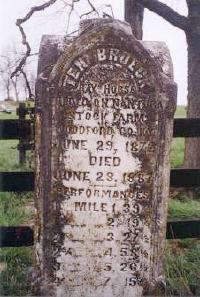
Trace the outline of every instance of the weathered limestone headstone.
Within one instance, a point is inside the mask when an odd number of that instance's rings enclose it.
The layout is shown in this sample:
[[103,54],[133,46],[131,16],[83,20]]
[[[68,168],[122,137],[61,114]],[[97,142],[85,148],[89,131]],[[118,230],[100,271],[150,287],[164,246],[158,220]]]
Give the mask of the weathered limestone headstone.
[[52,37],[44,37],[40,51],[37,91],[36,136],[36,191],[37,225],[35,237],[41,294],[51,296],[80,297],[132,297],[155,293],[164,280],[163,265],[163,252],[165,239],[167,202],[169,185],[169,152],[172,133],[172,121],[175,108],[176,92],[169,53],[163,44],[141,43],[134,38],[127,23],[110,20],[94,20],[82,23],[80,36],[73,40],[60,41]]

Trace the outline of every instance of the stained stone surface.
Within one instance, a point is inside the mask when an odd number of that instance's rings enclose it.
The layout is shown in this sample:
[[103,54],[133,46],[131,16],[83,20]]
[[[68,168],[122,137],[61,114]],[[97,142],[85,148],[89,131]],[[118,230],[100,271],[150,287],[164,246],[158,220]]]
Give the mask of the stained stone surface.
[[37,215],[35,239],[38,270],[38,282],[42,295],[74,297],[138,297],[144,294],[154,294],[164,281],[163,262],[163,254],[165,238],[167,204],[169,185],[169,155],[172,132],[172,122],[176,100],[176,86],[173,81],[173,72],[169,52],[163,44],[154,45],[137,41],[133,36],[128,25],[119,21],[100,19],[81,24],[80,36],[71,41],[60,37],[45,36],[41,44],[37,88],[36,131],[36,203]]

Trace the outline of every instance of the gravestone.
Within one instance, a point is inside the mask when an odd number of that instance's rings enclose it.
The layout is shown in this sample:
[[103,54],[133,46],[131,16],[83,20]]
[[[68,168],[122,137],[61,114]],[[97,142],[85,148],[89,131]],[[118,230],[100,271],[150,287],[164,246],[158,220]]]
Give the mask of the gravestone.
[[135,39],[128,24],[110,19],[100,19],[82,22],[80,35],[73,40],[52,36],[45,36],[42,41],[40,50],[37,89],[36,114],[36,227],[35,237],[38,273],[37,278],[41,295],[75,297],[133,297],[145,294],[156,294],[164,284],[163,257],[165,239],[170,166],[169,155],[173,118],[176,102],[176,86],[173,81],[173,73],[169,52],[162,43],[142,43]]

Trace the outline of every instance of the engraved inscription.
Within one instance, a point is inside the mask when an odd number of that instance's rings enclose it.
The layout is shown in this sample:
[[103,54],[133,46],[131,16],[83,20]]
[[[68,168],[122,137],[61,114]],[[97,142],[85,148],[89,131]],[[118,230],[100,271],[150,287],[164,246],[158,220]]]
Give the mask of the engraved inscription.
[[[145,61],[139,61],[131,54],[120,49],[100,47],[94,50],[86,52],[72,62],[63,79],[60,83],[65,93],[60,99],[64,109],[64,121],[62,145],[62,153],[59,161],[64,169],[57,172],[55,177],[62,180],[62,196],[61,213],[64,223],[63,232],[65,237],[62,250],[57,259],[60,268],[56,270],[56,278],[58,282],[64,279],[71,296],[76,297],[75,288],[83,286],[94,289],[87,296],[106,296],[101,294],[101,289],[108,296],[120,296],[121,288],[125,288],[123,296],[132,297],[131,288],[139,288],[149,277],[151,246],[151,222],[152,212],[153,178],[156,162],[155,157],[158,126],[156,110],[157,106],[154,90],[146,94],[145,87],[152,84],[151,75],[145,67]],[[116,294],[110,293],[114,285]]]
[[130,26],[126,23],[108,18],[81,21],[79,36],[67,37],[45,35],[42,39],[39,56],[38,78],[36,86],[36,110],[35,135],[36,167],[35,194],[36,220],[34,238],[37,267],[32,275],[35,288],[42,296],[69,297],[140,297],[144,295],[163,295],[164,271],[163,259],[165,244],[167,216],[167,204],[170,179],[170,143],[173,132],[173,115],[176,103],[176,86],[173,81],[172,64],[168,50],[163,43],[138,41],[132,35]]

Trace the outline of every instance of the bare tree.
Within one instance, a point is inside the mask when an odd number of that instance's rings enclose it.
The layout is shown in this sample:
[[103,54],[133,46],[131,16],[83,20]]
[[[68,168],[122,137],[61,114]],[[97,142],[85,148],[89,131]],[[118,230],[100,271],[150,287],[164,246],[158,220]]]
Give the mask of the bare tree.
[[[25,98],[25,100],[34,100],[35,96],[35,88],[36,76],[32,69],[27,69],[29,68],[25,67],[24,68],[21,73],[22,73],[22,83],[21,83]],[[31,93],[31,98],[30,96]]]
[[[59,1],[59,0],[49,0],[41,5],[31,7],[27,14],[22,18],[20,18],[16,20],[16,24],[18,27],[20,31],[22,39],[22,43],[26,48],[25,54],[24,54],[22,58],[17,65],[14,70],[11,74],[11,78],[13,78],[21,74],[24,78],[26,86],[26,88],[25,88],[28,92],[28,98],[31,99],[34,97],[32,91],[26,72],[24,69],[27,63],[27,61],[32,54],[31,53],[31,47],[28,41],[26,33],[24,29],[23,24],[29,20],[35,13],[42,11]],[[68,12],[67,21],[67,26],[66,31],[68,35],[68,33],[69,25],[72,13],[75,9],[74,7],[76,2],[82,1],[80,0],[60,0],[65,6],[70,8],[70,11]],[[88,6],[89,4],[90,9],[88,12],[83,14],[79,16],[81,18],[90,14],[94,12],[99,16],[99,13],[95,6],[93,5],[91,0],[87,0]],[[113,13],[111,5],[107,5],[105,6],[110,8],[112,13],[112,16],[108,15],[109,14],[103,13],[104,18],[105,17],[113,17]]]
[[[200,0],[186,0],[188,8],[188,17],[179,14],[170,7],[157,0],[136,0],[137,3],[152,11],[162,17],[171,24],[184,31],[185,32],[188,45],[188,99],[187,118],[200,118]],[[186,138],[185,155],[185,159],[184,166],[190,168],[200,168],[200,139],[190,138]]]
[[2,86],[3,90],[6,92],[6,98],[9,99],[11,98],[10,93],[11,95],[11,81],[9,76],[7,76],[7,72],[6,74],[3,67],[2,69],[0,65],[0,71]]
[[[15,77],[11,79],[12,84],[14,91],[16,101],[19,102],[19,91],[18,87],[19,83],[19,78],[20,77],[16,76]],[[11,76],[11,73],[10,74]]]
[[1,55],[0,58],[0,77],[2,84],[3,90],[5,91],[6,95],[6,99],[11,99],[11,91],[14,81],[15,90],[17,90],[17,82],[18,78],[17,77],[12,81],[11,77],[10,77],[12,70],[12,63],[11,58],[7,55]]
[[32,73],[30,69],[31,69],[30,65],[24,69],[23,73],[25,74],[21,73],[16,74],[18,75],[12,76],[12,73],[21,60],[23,56],[24,55],[20,52],[13,46],[14,47],[8,47],[3,50],[3,54],[1,55],[0,56],[0,76],[1,84],[3,89],[6,94],[6,98],[10,99],[9,98],[14,95],[16,101],[19,101],[20,97],[24,96],[24,92],[23,85],[24,76],[27,77],[27,75],[31,77],[32,75],[32,81],[33,79],[33,71]]

